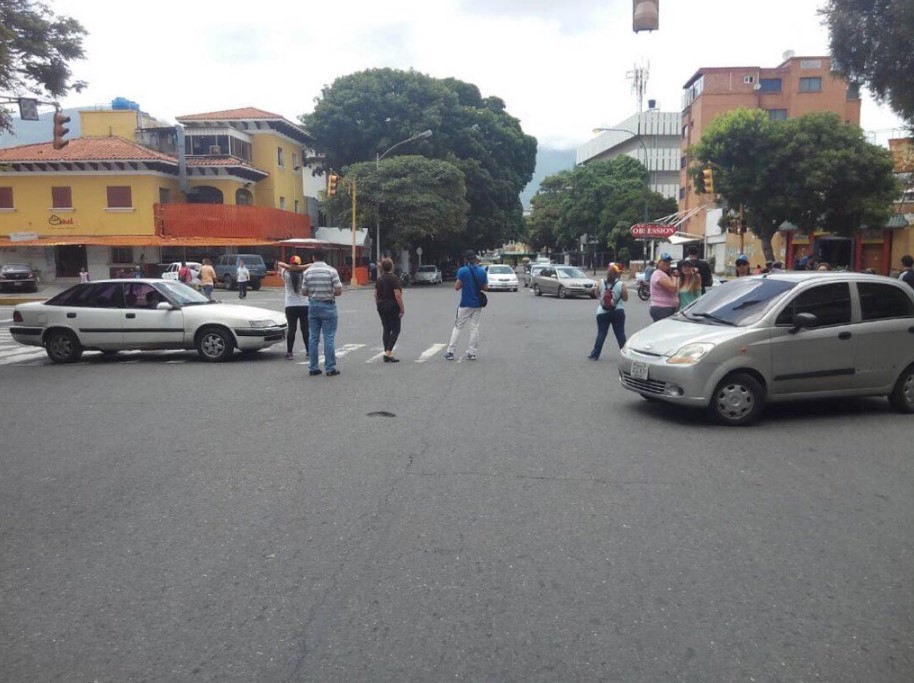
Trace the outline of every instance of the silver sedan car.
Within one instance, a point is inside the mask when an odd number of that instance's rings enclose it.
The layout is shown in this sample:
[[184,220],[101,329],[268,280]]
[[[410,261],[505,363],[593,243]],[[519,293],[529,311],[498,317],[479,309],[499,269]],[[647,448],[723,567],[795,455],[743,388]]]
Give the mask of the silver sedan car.
[[538,296],[545,294],[553,294],[561,298],[576,296],[596,297],[598,289],[594,280],[581,270],[572,266],[552,265],[544,268],[533,278],[533,291]]
[[486,268],[489,291],[500,290],[518,292],[519,281],[513,268],[509,265],[497,264],[486,266]]
[[824,273],[781,273],[740,278],[714,288],[673,317],[657,322],[629,337],[618,368],[623,387],[651,399],[704,408],[716,422],[727,425],[745,425],[756,419],[767,401],[804,400],[831,397],[885,395],[897,412],[914,413],[914,289],[897,280],[871,274]]

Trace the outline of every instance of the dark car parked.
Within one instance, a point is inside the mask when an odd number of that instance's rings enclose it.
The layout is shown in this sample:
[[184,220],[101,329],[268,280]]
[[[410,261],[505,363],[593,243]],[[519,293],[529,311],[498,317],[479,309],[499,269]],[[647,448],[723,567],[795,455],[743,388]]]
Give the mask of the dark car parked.
[[227,254],[217,258],[214,263],[214,268],[217,278],[217,283],[221,283],[226,289],[234,289],[236,285],[236,273],[239,263],[243,261],[250,274],[250,288],[255,291],[260,289],[262,280],[267,274],[267,268],[262,256],[255,254]]
[[0,291],[24,291],[37,292],[37,278],[30,266],[22,264],[7,264],[0,267]]

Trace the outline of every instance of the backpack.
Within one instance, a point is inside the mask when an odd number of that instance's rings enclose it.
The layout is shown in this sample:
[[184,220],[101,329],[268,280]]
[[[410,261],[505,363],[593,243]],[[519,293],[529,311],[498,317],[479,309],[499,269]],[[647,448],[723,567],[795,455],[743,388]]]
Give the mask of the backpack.
[[179,269],[178,278],[179,281],[186,284],[191,284],[193,279],[193,275],[191,269],[188,267],[183,267]]
[[608,280],[604,280],[605,289],[601,297],[601,306],[604,311],[612,311],[615,307],[615,302],[613,293],[614,283],[610,284]]

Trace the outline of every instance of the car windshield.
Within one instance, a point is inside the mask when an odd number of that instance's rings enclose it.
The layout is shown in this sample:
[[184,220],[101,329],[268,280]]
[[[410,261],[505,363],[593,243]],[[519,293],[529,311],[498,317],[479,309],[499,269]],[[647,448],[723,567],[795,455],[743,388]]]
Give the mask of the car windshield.
[[588,277],[584,272],[579,269],[571,267],[566,267],[564,268],[558,268],[557,271],[560,278],[586,278]]
[[212,303],[206,296],[185,284],[169,280],[155,284],[159,289],[164,292],[171,301],[181,306],[202,305]]
[[436,272],[436,267],[434,266],[423,266],[419,267],[417,272],[422,273],[432,273]]
[[796,282],[759,277],[761,278],[741,278],[710,289],[693,304],[677,315],[678,319],[684,318],[694,322],[701,322],[714,325],[745,326],[757,322],[775,301],[796,286]]
[[508,266],[502,265],[494,265],[489,267],[488,272],[491,274],[513,274],[514,271]]

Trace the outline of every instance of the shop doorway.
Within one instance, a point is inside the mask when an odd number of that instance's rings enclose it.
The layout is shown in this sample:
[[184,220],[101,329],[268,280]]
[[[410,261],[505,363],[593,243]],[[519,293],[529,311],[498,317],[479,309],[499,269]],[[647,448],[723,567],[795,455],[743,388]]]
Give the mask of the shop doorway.
[[80,268],[88,268],[86,249],[85,245],[67,245],[55,247],[55,257],[56,277],[79,277]]
[[816,248],[819,260],[828,264],[830,268],[835,268],[853,270],[853,250],[854,240],[850,238],[832,237],[824,237],[816,240]]

